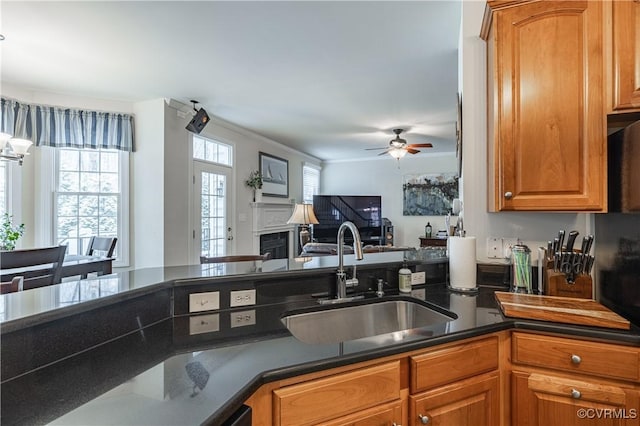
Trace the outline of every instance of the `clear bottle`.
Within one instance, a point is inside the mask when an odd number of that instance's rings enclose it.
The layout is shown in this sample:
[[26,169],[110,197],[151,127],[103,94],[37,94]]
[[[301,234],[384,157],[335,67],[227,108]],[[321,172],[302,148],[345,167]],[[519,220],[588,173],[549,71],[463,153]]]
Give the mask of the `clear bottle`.
[[411,281],[411,270],[407,267],[406,262],[399,271],[399,291],[403,293],[410,293],[412,288]]
[[430,222],[429,221],[425,227],[425,237],[427,238],[431,238],[432,236],[432,227],[430,224]]

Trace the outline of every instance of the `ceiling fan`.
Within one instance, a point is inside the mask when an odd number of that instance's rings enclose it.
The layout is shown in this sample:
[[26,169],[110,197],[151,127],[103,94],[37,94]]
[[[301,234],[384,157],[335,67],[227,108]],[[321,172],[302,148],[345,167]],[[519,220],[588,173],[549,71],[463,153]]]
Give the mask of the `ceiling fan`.
[[377,150],[384,149],[385,151],[377,155],[381,155],[388,154],[397,159],[401,158],[408,153],[415,154],[421,151],[415,148],[430,148],[434,146],[430,143],[412,144],[408,144],[406,140],[400,137],[400,135],[403,131],[403,129],[393,129],[393,131],[397,136],[389,142],[389,146],[385,148],[367,148],[367,150]]

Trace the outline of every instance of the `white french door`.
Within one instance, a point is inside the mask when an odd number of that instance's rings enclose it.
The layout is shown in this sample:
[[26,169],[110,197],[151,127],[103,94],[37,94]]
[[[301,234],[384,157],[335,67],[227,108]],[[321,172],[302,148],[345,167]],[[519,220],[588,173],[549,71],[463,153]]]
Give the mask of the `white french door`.
[[194,220],[193,245],[196,258],[191,260],[195,263],[199,263],[199,256],[215,257],[225,255],[232,252],[233,238],[233,231],[231,222],[232,190],[232,168],[195,160],[194,161]]

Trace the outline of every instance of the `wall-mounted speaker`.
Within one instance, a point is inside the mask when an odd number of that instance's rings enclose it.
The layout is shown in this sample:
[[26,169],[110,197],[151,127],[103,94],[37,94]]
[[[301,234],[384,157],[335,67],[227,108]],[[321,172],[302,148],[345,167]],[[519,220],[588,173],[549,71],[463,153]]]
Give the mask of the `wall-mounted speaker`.
[[210,120],[209,116],[204,108],[200,108],[196,113],[193,118],[186,127],[186,130],[198,134],[203,130]]

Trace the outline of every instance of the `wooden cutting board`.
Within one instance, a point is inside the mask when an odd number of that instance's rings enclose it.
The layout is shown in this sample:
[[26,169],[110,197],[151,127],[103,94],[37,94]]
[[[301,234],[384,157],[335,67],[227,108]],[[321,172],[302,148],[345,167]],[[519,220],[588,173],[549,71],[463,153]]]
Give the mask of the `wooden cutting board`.
[[496,297],[505,316],[509,317],[540,320],[581,325],[620,329],[630,329],[630,322],[594,300],[567,297],[531,295],[506,292],[494,292]]

